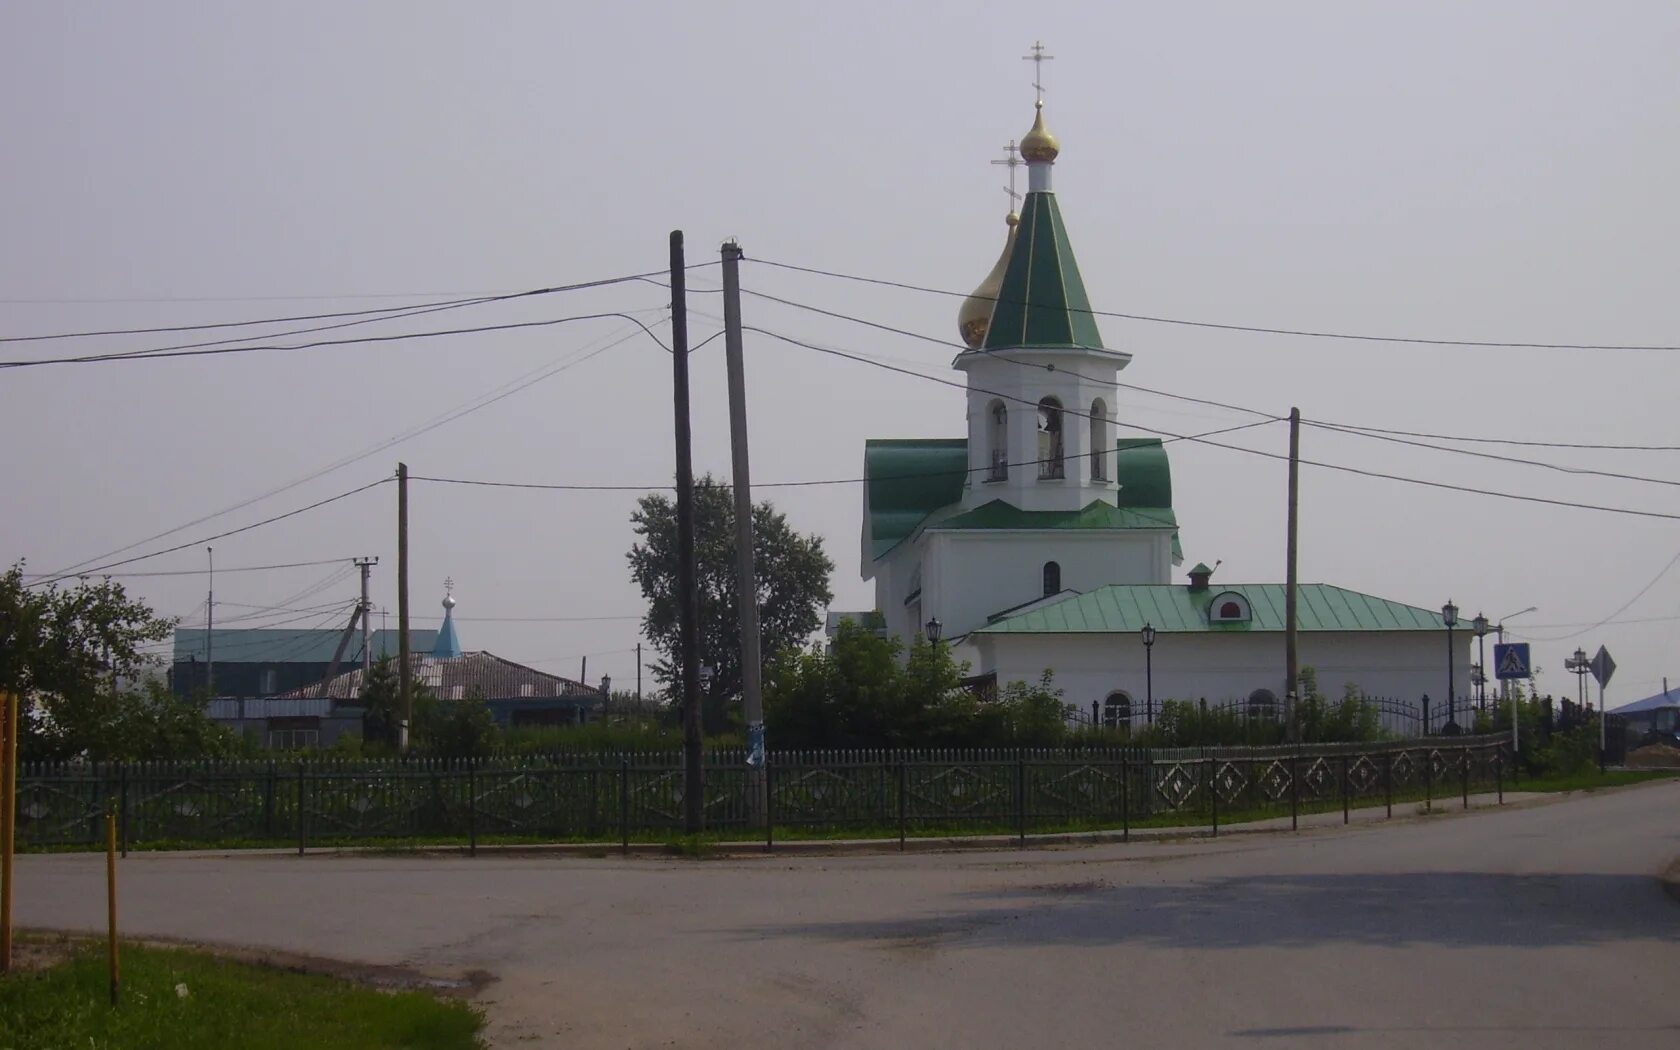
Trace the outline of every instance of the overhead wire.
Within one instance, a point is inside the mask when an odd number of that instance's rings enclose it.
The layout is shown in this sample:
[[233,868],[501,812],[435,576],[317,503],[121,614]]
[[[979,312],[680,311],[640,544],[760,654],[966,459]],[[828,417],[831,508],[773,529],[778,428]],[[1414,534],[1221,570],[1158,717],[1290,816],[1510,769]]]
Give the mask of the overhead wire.
[[[1679,345],[1564,343],[1427,338],[1246,325],[1091,309],[1075,311],[1096,316],[1160,324],[1218,330],[1321,339],[1458,347],[1587,351],[1680,351]],[[780,269],[845,280],[918,292],[966,299],[970,294],[904,282],[881,279],[764,259],[752,259],[751,262]],[[1025,305],[1011,300],[1010,305]]]

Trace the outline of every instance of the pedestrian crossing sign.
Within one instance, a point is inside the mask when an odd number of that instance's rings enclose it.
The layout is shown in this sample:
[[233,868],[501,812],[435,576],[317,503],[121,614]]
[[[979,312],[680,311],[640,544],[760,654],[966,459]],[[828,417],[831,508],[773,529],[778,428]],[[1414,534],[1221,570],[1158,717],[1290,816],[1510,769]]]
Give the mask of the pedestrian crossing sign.
[[1528,643],[1503,643],[1495,645],[1494,659],[1497,679],[1503,680],[1527,678],[1531,676],[1530,647]]

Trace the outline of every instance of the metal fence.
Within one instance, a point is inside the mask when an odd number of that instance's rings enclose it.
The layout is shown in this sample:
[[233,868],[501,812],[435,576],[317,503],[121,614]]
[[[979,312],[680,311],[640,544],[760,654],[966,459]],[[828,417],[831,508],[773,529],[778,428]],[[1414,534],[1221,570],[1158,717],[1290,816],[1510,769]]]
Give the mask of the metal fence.
[[[1203,824],[1414,798],[1443,799],[1501,787],[1511,767],[1503,736],[1364,744],[1255,748],[771,752],[765,772],[767,803],[761,815],[748,808],[748,767],[741,751],[713,752],[705,760],[705,814],[708,830],[746,837],[799,829],[900,835],[944,831],[1038,831],[1129,827],[1134,821]],[[29,848],[99,846],[107,806],[116,809],[123,848],[141,845],[169,848],[290,843],[306,846],[436,839],[624,841],[677,834],[683,827],[683,768],[680,754],[578,754],[458,761],[441,760],[27,765],[19,771],[17,841]]]

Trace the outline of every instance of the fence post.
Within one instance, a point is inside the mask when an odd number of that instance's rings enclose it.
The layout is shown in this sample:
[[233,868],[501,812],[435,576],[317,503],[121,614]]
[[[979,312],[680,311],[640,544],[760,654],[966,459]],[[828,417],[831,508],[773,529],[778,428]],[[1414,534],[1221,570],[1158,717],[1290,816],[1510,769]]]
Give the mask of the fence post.
[[1466,747],[1460,754],[1462,789],[1463,809],[1469,809],[1468,801],[1470,772],[1470,750]]
[[124,762],[119,767],[119,801],[118,820],[121,856],[126,859],[128,852],[128,763]]
[[1017,829],[1018,827],[1018,847],[1024,848],[1026,834],[1025,797],[1026,793],[1025,778],[1025,765],[1023,752],[1018,747],[1017,752],[1017,762],[1015,782]]
[[1503,805],[1503,761],[1504,750],[1502,744],[1496,752],[1494,760],[1495,764],[1497,801],[1499,805]]
[[1426,813],[1432,813],[1433,767],[1433,755],[1426,745],[1425,752],[1425,778],[1426,800]]
[[1341,791],[1344,815],[1344,825],[1350,824],[1350,803],[1349,760],[1346,752],[1342,754],[1341,769]]
[[1122,749],[1121,764],[1121,789],[1120,793],[1122,824],[1122,841],[1129,844],[1129,783],[1130,773],[1129,752]]
[[898,816],[899,844],[900,853],[905,850],[906,842],[907,771],[905,760],[901,755],[898,761],[898,796],[897,800]]
[[620,767],[620,825],[622,854],[627,856],[629,852],[629,805],[630,801],[629,786],[629,761],[627,756],[621,754]]
[[1299,744],[1291,757],[1291,809],[1292,831],[1298,830],[1299,800],[1298,782],[1299,778]]
[[1390,749],[1385,752],[1385,768],[1384,775],[1386,816],[1392,819],[1393,791],[1392,771],[1393,765],[1393,751]]
[[1212,837],[1217,838],[1219,826],[1219,815],[1218,811],[1219,795],[1217,781],[1217,759],[1209,759],[1208,788],[1210,798],[1212,817]]
[[271,759],[268,764],[264,795],[264,818],[263,833],[265,838],[274,839],[274,818],[276,783],[276,770],[274,761]]
[[467,760],[467,816],[469,836],[469,857],[476,857],[476,760],[469,756]]
[[[774,844],[774,815],[773,811],[774,791],[772,764],[768,751],[763,754],[764,800],[765,842],[767,853],[772,853]],[[749,766],[748,773],[749,783],[752,775]]]
[[305,765],[300,761],[297,766],[296,814],[298,827],[298,855],[303,857],[306,847],[305,783]]

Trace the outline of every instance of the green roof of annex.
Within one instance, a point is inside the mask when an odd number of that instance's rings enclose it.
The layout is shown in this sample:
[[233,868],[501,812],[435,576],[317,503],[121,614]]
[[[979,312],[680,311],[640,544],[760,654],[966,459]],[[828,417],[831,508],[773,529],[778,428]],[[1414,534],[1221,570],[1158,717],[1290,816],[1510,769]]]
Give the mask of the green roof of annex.
[[[974,631],[980,635],[1133,633],[1147,625],[1165,633],[1234,633],[1279,632],[1285,631],[1285,584],[1240,584],[1193,590],[1181,584],[1111,585],[1004,618]],[[1307,632],[1439,631],[1445,628],[1440,613],[1325,584],[1298,585],[1298,629]],[[1209,611],[1215,600],[1234,593],[1247,601],[1251,611],[1249,618],[1237,621],[1211,621]]]

